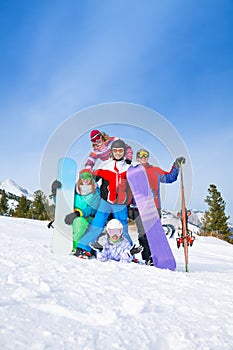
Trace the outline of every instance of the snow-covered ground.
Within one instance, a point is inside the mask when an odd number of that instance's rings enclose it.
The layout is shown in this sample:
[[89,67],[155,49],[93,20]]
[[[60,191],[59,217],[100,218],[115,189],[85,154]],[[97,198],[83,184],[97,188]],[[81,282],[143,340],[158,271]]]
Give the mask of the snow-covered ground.
[[[1,241],[0,260],[1,282],[0,317],[0,339],[1,349],[27,350],[42,349],[93,350],[114,349],[167,350],[172,349],[181,350],[221,350],[233,350],[233,245],[210,237],[197,237],[190,251],[190,273],[184,273],[184,264],[183,249],[177,249],[175,239],[169,240],[177,262],[177,270],[173,272],[137,264],[123,264],[111,261],[104,263],[93,260],[82,260],[73,256],[57,257],[50,253],[52,230],[48,230],[45,222],[0,217],[0,237]],[[136,241],[135,229],[131,228],[132,235]]]

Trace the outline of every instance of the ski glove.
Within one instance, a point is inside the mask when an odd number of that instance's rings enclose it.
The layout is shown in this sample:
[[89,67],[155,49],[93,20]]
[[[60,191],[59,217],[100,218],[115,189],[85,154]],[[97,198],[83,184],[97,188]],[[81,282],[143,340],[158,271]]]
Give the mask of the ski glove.
[[174,165],[175,166],[179,169],[182,164],[185,164],[185,158],[183,157],[179,157],[175,160]]
[[143,250],[143,247],[141,246],[135,247],[135,243],[134,246],[131,248],[130,253],[132,256],[139,253]]
[[132,160],[131,160],[127,158],[126,157],[125,161],[127,164],[131,164],[132,162]]
[[77,210],[76,212],[73,212],[69,214],[67,214],[64,220],[67,225],[71,225],[73,223],[74,219],[75,219],[80,216],[80,214]]
[[57,180],[53,181],[53,182],[51,186],[51,195],[49,197],[51,198],[56,196],[57,189],[60,188],[61,188],[62,185],[60,181]]

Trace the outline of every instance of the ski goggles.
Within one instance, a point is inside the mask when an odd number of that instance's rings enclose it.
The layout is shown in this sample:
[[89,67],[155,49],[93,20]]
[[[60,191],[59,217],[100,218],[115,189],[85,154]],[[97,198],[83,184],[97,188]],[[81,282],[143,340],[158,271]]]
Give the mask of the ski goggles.
[[110,237],[114,237],[115,236],[120,237],[122,235],[122,231],[123,230],[119,229],[115,228],[117,229],[108,229],[108,231],[107,231]]
[[123,154],[125,150],[123,149],[125,148],[114,148],[113,147],[112,152],[115,153]]
[[102,134],[98,134],[96,135],[91,138],[91,142],[94,143],[98,144],[99,143],[102,141]]
[[148,158],[149,156],[149,152],[145,150],[141,150],[137,152],[137,158],[144,158],[142,157]]
[[82,180],[86,179],[87,180],[92,180],[92,175],[88,172],[84,172],[82,173],[81,173],[79,178]]

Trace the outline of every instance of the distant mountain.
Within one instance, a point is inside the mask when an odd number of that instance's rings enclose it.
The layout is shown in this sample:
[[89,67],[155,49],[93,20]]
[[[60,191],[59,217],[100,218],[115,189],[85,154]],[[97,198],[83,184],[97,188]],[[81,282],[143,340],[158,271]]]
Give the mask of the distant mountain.
[[15,195],[19,197],[24,196],[28,199],[31,200],[33,200],[33,193],[30,191],[20,186],[15,182],[11,179],[9,178],[2,182],[0,182],[0,189],[3,190],[8,193],[11,194]]

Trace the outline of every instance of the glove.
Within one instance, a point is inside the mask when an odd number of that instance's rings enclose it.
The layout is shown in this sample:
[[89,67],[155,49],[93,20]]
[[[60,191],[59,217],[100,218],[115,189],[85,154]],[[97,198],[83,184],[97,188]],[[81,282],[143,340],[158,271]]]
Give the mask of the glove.
[[49,222],[47,226],[49,229],[52,228],[54,228],[53,225],[54,220],[53,220]]
[[67,225],[71,225],[73,223],[74,219],[75,219],[80,216],[80,214],[77,210],[76,212],[73,212],[69,214],[67,214],[64,220]]
[[100,251],[100,253],[103,249],[103,246],[97,241],[93,243],[90,243],[89,245],[92,249],[96,251]]
[[60,188],[61,188],[62,185],[60,181],[57,180],[53,181],[53,182],[51,186],[51,195],[49,197],[51,198],[56,196],[57,189]]
[[182,164],[185,164],[185,158],[183,157],[179,157],[175,160],[174,165],[175,166],[179,169]]
[[141,246],[135,247],[135,243],[134,246],[131,248],[130,253],[132,256],[139,253],[143,250],[143,247]]
[[127,158],[126,157],[125,161],[127,164],[131,164],[132,162],[132,160],[131,160]]

